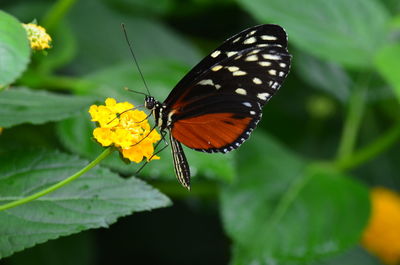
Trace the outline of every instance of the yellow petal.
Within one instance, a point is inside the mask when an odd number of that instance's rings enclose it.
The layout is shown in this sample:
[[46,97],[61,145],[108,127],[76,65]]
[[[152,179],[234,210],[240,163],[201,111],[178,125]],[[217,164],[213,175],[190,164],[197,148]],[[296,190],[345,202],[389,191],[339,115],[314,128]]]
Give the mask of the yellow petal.
[[143,156],[140,151],[137,150],[137,148],[131,148],[127,149],[123,149],[122,152],[123,157],[127,158],[128,159],[133,162],[138,163],[142,161],[143,160]]
[[400,260],[400,195],[385,188],[374,188],[371,193],[372,209],[371,215],[368,227],[365,230],[362,239],[362,244],[366,249],[380,258],[385,264],[392,265],[399,264]]
[[134,108],[134,105],[130,104],[132,103],[126,102],[122,102],[124,103],[119,103],[114,106],[113,110],[118,113],[127,112],[129,111],[127,110],[130,110]]
[[134,138],[132,134],[127,130],[122,128],[117,128],[113,136],[113,139],[112,139],[116,147],[127,148],[131,147],[134,143]]
[[103,146],[109,146],[113,143],[112,140],[112,134],[113,134],[111,130],[106,128],[95,128],[93,132],[93,135],[96,140]]
[[107,98],[105,101],[105,103],[107,107],[111,107],[111,108],[116,105],[116,100],[113,98]]

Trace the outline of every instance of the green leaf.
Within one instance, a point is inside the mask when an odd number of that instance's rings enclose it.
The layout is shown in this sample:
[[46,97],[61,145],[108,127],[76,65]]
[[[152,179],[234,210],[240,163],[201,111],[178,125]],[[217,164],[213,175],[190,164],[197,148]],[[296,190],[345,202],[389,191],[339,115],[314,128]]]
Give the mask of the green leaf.
[[44,91],[36,91],[23,88],[13,88],[13,89],[2,91],[0,93],[0,127],[10,127],[14,125],[25,123],[40,124],[52,121],[57,121],[76,115],[84,110],[87,110],[94,99],[89,97],[82,97],[56,94]]
[[[95,127],[94,123],[90,121],[89,115],[82,115],[63,121],[57,124],[57,130],[60,140],[67,149],[84,157],[92,159],[102,152],[103,148],[93,140],[92,132]],[[225,181],[229,181],[233,179],[235,174],[233,158],[233,154],[208,154],[191,150],[185,147],[185,152],[191,168],[192,176],[202,175],[212,179],[217,179]],[[175,176],[171,154],[169,150],[165,150],[159,154],[162,159],[150,162],[139,175],[150,177],[156,179],[165,179],[175,181]],[[122,161],[118,153],[114,153],[104,160],[103,164],[113,169],[125,174],[134,174],[140,166],[133,163],[127,164]],[[159,146],[162,147],[165,145],[162,141]]]
[[139,62],[151,59],[155,60],[164,59],[168,59],[185,63],[192,64],[196,63],[200,58],[198,50],[189,42],[170,28],[156,20],[149,18],[118,15],[106,6],[103,1],[92,0],[78,1],[69,14],[70,21],[77,38],[79,48],[78,55],[72,66],[75,71],[87,73],[96,70],[101,69],[105,64],[112,65],[124,62],[132,62],[131,75],[136,73],[131,56],[120,26],[122,22],[126,25],[126,29]]
[[296,60],[294,62],[295,71],[297,72],[299,76],[311,86],[326,92],[333,96],[339,100],[343,103],[347,102],[349,95],[350,88],[352,85],[352,81],[347,73],[343,69],[342,67],[337,64],[320,60],[312,56],[302,53],[300,53],[295,55]]
[[238,153],[239,167],[239,176],[234,184],[224,189],[222,193],[222,215],[226,230],[233,240],[235,244],[233,264],[271,264],[267,262],[273,260],[278,264],[285,264],[289,262],[311,261],[343,251],[357,244],[362,231],[367,222],[369,215],[369,198],[368,191],[363,185],[352,179],[320,166],[307,165],[307,163],[289,152],[269,138],[256,134],[249,144],[242,147]]
[[23,72],[26,68],[30,59],[30,50],[28,38],[25,30],[17,19],[10,15],[0,10],[0,83],[0,89],[3,87],[8,85],[15,81]]
[[357,246],[342,254],[329,259],[323,260],[313,263],[311,264],[316,265],[338,265],[336,264],[345,265],[352,265],[356,264],[369,265],[382,265],[382,264],[377,258],[373,256],[364,249],[359,246]]
[[389,17],[387,11],[381,3],[375,0],[338,0],[334,1],[316,0],[301,1],[281,0],[272,0],[268,1],[260,0],[249,1],[245,0],[238,0],[241,5],[260,21],[264,23],[269,22],[280,24],[286,28],[289,36],[289,43],[293,43],[303,50],[320,58],[333,61],[351,67],[369,67],[372,62],[373,56],[379,48],[386,40],[386,26]]
[[[0,212],[0,258],[11,255],[13,253],[46,241],[92,228],[107,227],[120,217],[128,215],[134,212],[149,210],[170,205],[169,199],[143,182],[135,178],[123,179],[104,168],[98,167],[91,170],[75,181],[54,192],[29,203],[4,211]],[[84,167],[88,163],[76,157],[52,151],[35,151],[31,150],[5,154],[0,157],[1,162],[0,169],[0,203],[4,204],[27,196],[44,189],[66,178]]]
[[108,4],[113,6],[120,10],[133,14],[137,15],[146,14],[147,16],[156,15],[160,16],[161,15],[167,15],[169,11],[173,8],[175,4],[175,0],[150,0],[146,1],[136,0],[105,0]]
[[387,45],[379,51],[376,57],[375,64],[377,70],[382,76],[393,88],[395,93],[400,101],[400,44],[391,44]]

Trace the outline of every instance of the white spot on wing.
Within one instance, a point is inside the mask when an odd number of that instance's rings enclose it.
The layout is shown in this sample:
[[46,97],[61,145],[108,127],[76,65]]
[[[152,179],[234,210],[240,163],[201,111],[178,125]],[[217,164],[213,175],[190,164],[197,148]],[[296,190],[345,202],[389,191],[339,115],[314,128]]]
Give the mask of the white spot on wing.
[[262,35],[261,38],[263,40],[277,40],[277,37],[269,35]]
[[271,66],[271,62],[267,61],[262,61],[258,62],[259,64],[260,65],[264,67]]
[[235,66],[230,66],[226,68],[231,72],[234,72],[239,70],[239,68]]
[[239,71],[241,70],[233,72],[233,76],[240,76],[248,74],[247,73],[243,71]]
[[242,43],[245,44],[251,44],[256,42],[256,38],[255,37],[251,37],[247,39]]
[[247,107],[252,107],[252,104],[249,102],[243,102],[242,104]]
[[221,85],[217,84],[215,84],[215,87],[217,90],[221,88]]
[[272,69],[268,70],[268,73],[271,75],[275,76],[276,74],[276,70],[275,69]]
[[279,66],[283,68],[287,67],[286,66],[286,64],[284,63],[280,63]]
[[250,111],[251,116],[252,115],[255,115],[257,113],[254,111]]
[[230,57],[238,53],[237,51],[230,51],[226,53],[228,57]]
[[203,79],[205,80],[201,80],[201,81],[197,83],[200,85],[210,85],[214,86],[213,80],[209,79]]
[[251,56],[246,57],[245,61],[257,61],[258,60],[258,56],[256,55],[249,55]]
[[258,84],[256,85],[262,84],[262,80],[256,77],[254,78],[252,79],[254,80],[252,80],[254,84]]
[[272,86],[273,89],[277,89],[279,85],[278,81],[277,83],[276,81]]
[[247,95],[247,91],[245,89],[241,88],[238,88],[234,91],[238,94],[243,95]]
[[217,71],[221,69],[223,67],[221,65],[217,65],[211,68],[212,71]]
[[278,55],[268,54],[264,54],[262,55],[264,59],[271,60],[279,60],[283,59]]
[[241,37],[237,37],[236,39],[231,42],[234,43],[235,43],[240,40]]
[[258,92],[257,97],[262,100],[267,100],[267,99],[270,95],[271,94],[264,92],[266,93],[259,93]]
[[264,43],[256,45],[258,47],[265,47],[270,46],[268,44]]
[[256,54],[261,51],[260,49],[256,49],[248,53],[248,55]]
[[215,58],[220,55],[221,52],[218,50],[214,51],[212,54],[211,52],[211,57]]
[[256,32],[256,30],[254,30],[252,31],[245,36],[248,37],[254,35]]
[[285,73],[281,71],[279,73],[279,77],[283,77]]

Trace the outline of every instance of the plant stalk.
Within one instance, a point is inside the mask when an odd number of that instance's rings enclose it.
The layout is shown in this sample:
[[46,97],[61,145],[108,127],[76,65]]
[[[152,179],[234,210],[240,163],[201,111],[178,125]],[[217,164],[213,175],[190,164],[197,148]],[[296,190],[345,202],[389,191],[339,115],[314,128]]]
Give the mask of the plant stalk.
[[361,123],[364,110],[367,92],[367,85],[369,81],[369,78],[363,75],[358,83],[354,88],[349,101],[349,106],[345,122],[343,128],[341,138],[339,145],[337,156],[337,161],[341,161],[347,159],[353,153],[356,143],[358,133]]
[[6,204],[0,205],[0,211],[9,209],[29,202],[55,191],[60,188],[76,179],[85,173],[98,164],[109,155],[113,152],[113,148],[109,147],[109,148],[105,149],[96,159],[91,162],[85,167],[76,173],[69,177],[43,190],[29,196]]
[[337,161],[335,166],[340,170],[346,170],[354,168],[374,158],[387,149],[397,141],[399,140],[400,136],[400,121],[398,123],[373,142],[357,151],[352,155],[346,159],[340,160]]

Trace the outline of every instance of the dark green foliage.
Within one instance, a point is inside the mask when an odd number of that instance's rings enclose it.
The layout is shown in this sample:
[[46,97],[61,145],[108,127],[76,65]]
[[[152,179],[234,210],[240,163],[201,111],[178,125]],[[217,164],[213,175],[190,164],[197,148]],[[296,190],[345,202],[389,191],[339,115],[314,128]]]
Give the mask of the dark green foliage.
[[[173,0],[152,1],[104,0],[71,1],[5,0],[0,5],[0,71],[0,127],[5,128],[0,135],[0,205],[23,198],[71,176],[104,151],[92,138],[93,123],[87,112],[90,105],[103,102],[108,97],[143,105],[143,95],[127,92],[123,87],[146,92],[131,57],[119,24],[124,23],[152,95],[161,102],[184,74],[206,54],[229,36],[247,27],[263,23],[279,24],[285,28],[289,37],[289,49],[293,56],[292,70],[281,89],[265,107],[263,119],[249,140],[231,154],[207,154],[185,149],[194,176],[191,193],[185,190],[176,182],[169,148],[160,154],[161,160],[152,162],[137,176],[133,176],[140,165],[123,163],[116,152],[98,166],[60,189],[34,201],[0,212],[0,258],[15,255],[2,260],[6,264],[98,264],[123,263],[122,257],[130,257],[132,264],[217,264],[226,263],[227,249],[231,248],[230,265],[259,264],[381,264],[358,245],[370,215],[369,190],[376,185],[399,190],[400,84],[399,3],[391,0],[317,0],[301,1],[279,0],[226,0],[222,1],[200,0],[183,1]],[[54,40],[46,55],[40,52],[31,53],[23,30],[18,21],[29,23],[35,19],[48,30]],[[169,197],[176,201],[177,206],[126,217],[110,227],[119,217],[172,205]],[[87,229],[108,227],[79,233]]]
[[26,33],[24,29],[17,19],[6,13],[0,10],[0,70],[1,68],[0,77],[0,89],[13,82],[26,68],[29,61],[30,50],[29,47],[29,43],[26,37]]

